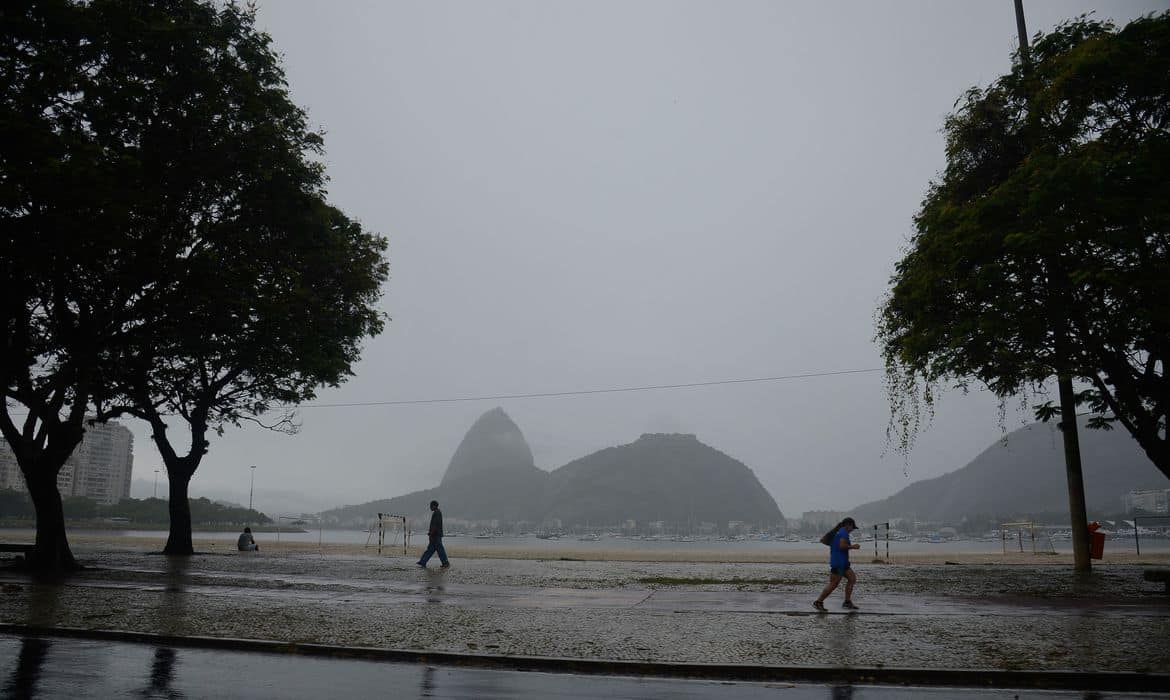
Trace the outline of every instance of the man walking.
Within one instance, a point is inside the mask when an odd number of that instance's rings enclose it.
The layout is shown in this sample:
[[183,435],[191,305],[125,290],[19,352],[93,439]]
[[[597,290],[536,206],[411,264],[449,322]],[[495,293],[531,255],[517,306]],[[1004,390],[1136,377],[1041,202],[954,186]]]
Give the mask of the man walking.
[[417,565],[422,568],[426,568],[427,563],[433,554],[437,553],[441,562],[441,568],[449,568],[450,564],[442,543],[443,531],[442,513],[436,500],[431,500],[430,507],[432,514],[428,532],[429,543]]

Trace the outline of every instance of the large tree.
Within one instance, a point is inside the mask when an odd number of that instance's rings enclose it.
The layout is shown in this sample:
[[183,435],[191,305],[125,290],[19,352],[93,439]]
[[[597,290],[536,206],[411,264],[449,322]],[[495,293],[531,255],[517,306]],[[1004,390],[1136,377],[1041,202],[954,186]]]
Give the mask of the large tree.
[[[193,552],[187,487],[209,446],[208,435],[245,420],[273,429],[292,432],[296,427],[287,414],[266,425],[262,418],[268,411],[311,399],[321,385],[336,386],[350,374],[362,339],[381,330],[383,319],[373,306],[387,272],[381,254],[386,243],[315,197],[283,192],[271,203],[283,207],[280,214],[210,226],[193,238],[200,242],[177,268],[171,310],[159,322],[165,333],[146,332],[139,343],[128,343],[115,400],[101,405],[103,415],[133,414],[147,421],[169,475],[170,532],[164,552],[185,555]],[[167,429],[177,422],[184,428],[178,439]]]
[[967,91],[945,123],[947,167],[932,184],[915,219],[916,232],[891,281],[891,291],[879,315],[878,338],[886,359],[895,418],[904,446],[915,427],[914,406],[930,400],[932,383],[978,381],[1005,398],[1042,387],[1056,377],[1067,390],[1059,408],[1048,402],[1036,408],[1040,418],[1059,416],[1067,430],[1075,426],[1074,405],[1087,403],[1099,413],[1092,426],[1124,425],[1161,472],[1170,476],[1170,443],[1167,436],[1170,384],[1164,366],[1170,356],[1170,13],[1139,19],[1121,28],[1082,17],[1035,38],[1029,56],[989,87]]
[[[6,343],[3,368],[7,395],[29,409],[21,433],[5,406],[0,425],[15,447],[38,511],[38,553],[42,514],[59,523],[59,497],[38,500],[82,435],[87,408],[98,420],[129,412],[148,421],[171,478],[172,531],[167,552],[191,551],[187,485],[207,446],[207,431],[310,397],[317,387],[342,381],[357,358],[359,340],[380,330],[383,318],[373,307],[387,273],[382,240],[325,202],[320,135],[308,129],[305,113],[289,100],[283,73],[267,36],[255,28],[253,10],[205,0],[99,0],[11,3],[3,9],[5,105],[3,203],[5,250],[0,256],[6,286],[20,292],[5,298]],[[189,437],[177,446],[165,430],[174,419],[186,422]]]
[[134,205],[134,183],[122,180],[130,165],[114,147],[120,136],[104,128],[102,113],[117,113],[117,104],[95,110],[85,105],[104,98],[86,91],[96,64],[91,46],[85,39],[90,24],[82,7],[68,2],[10,2],[0,9],[0,321],[4,328],[0,356],[0,371],[5,401],[0,413],[0,431],[17,458],[37,513],[36,545],[30,562],[35,569],[65,571],[76,566],[66,536],[57,479],[60,470],[83,437],[93,399],[104,393],[127,335],[154,283],[148,264],[153,252],[151,242],[126,230],[127,211]]

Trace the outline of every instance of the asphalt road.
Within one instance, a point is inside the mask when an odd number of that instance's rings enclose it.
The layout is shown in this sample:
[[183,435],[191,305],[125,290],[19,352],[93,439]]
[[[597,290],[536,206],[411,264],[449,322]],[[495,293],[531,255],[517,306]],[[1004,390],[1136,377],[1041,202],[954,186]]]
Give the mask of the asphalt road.
[[71,638],[0,636],[0,667],[3,698],[216,698],[268,698],[297,699],[394,697],[460,700],[562,698],[568,700],[602,699],[611,700],[655,698],[677,700],[716,698],[731,700],[820,700],[878,700],[898,698],[954,698],[958,700],[1001,698],[1091,698],[1095,700],[1169,697],[1164,695],[1063,691],[785,683],[732,682],[545,673],[484,669],[228,650],[187,648]]

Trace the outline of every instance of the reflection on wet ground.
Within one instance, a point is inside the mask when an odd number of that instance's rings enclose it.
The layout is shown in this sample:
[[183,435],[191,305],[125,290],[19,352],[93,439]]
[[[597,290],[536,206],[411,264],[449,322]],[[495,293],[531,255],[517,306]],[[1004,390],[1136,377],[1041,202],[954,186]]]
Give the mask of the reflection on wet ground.
[[52,644],[49,640],[36,638],[21,639],[15,663],[11,663],[11,659],[5,659],[10,662],[6,665],[12,668],[11,676],[6,679],[4,686],[5,697],[17,698],[34,696],[38,680],[48,652]]
[[70,639],[51,640],[0,635],[0,669],[11,669],[3,684],[4,698],[129,697],[154,698],[281,698],[285,700],[356,697],[432,698],[448,700],[521,699],[645,699],[696,700],[716,697],[729,700],[892,700],[896,698],[948,698],[978,700],[997,698],[1022,698],[1115,700],[1166,697],[1146,694],[996,689],[889,687],[880,686],[734,682],[600,676],[457,668],[429,665],[296,656],[253,652],[169,648],[117,642]]

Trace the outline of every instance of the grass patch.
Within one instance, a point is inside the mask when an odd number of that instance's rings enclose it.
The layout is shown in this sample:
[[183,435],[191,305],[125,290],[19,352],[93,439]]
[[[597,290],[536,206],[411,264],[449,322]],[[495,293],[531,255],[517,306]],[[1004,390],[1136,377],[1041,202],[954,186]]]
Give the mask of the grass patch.
[[689,585],[807,585],[806,581],[795,579],[763,578],[742,578],[738,577],[726,579],[711,578],[657,577],[646,577],[638,579],[638,582],[643,584],[680,586]]

